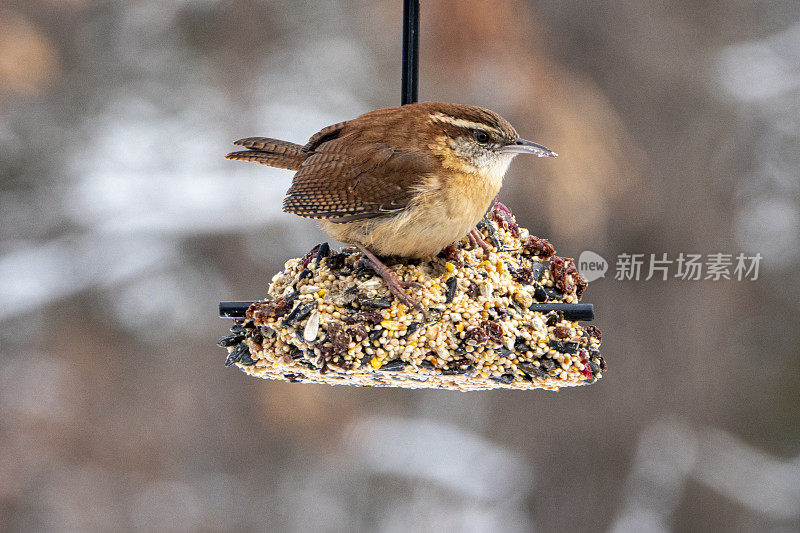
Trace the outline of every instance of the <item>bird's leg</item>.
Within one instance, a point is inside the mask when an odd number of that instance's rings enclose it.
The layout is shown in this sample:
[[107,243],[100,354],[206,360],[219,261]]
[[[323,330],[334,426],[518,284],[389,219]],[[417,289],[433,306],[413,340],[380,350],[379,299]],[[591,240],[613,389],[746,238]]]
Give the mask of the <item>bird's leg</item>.
[[478,228],[473,228],[467,235],[471,245],[474,249],[478,245],[485,251],[487,255],[491,252],[491,247],[486,243],[481,234],[477,229]]
[[410,308],[416,309],[424,314],[425,311],[421,304],[407,294],[403,289],[404,286],[408,286],[419,285],[412,282],[404,282],[398,278],[397,274],[387,266],[363,245],[356,243],[354,244],[365,256],[374,270],[386,283],[389,289],[397,299]]

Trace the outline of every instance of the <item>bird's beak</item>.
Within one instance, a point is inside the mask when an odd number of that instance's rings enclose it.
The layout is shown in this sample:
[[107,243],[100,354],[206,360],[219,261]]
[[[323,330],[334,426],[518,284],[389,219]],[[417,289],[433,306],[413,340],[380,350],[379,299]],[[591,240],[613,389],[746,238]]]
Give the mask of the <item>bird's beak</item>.
[[539,157],[557,157],[558,154],[547,148],[537,143],[519,138],[516,138],[514,143],[503,146],[500,150],[501,153],[509,153],[513,154],[524,153],[537,155]]

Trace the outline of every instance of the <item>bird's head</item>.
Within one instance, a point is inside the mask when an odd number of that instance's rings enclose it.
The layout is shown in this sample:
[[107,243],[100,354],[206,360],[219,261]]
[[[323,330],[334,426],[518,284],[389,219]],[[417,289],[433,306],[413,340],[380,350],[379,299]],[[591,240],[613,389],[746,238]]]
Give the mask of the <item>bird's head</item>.
[[445,164],[457,170],[480,174],[488,174],[501,180],[512,158],[518,154],[532,154],[541,157],[558,157],[555,152],[539,144],[518,137],[517,132],[509,122],[495,112],[480,107],[465,105],[429,102],[418,104],[427,114],[426,127],[430,128],[431,135],[428,147],[442,156]]

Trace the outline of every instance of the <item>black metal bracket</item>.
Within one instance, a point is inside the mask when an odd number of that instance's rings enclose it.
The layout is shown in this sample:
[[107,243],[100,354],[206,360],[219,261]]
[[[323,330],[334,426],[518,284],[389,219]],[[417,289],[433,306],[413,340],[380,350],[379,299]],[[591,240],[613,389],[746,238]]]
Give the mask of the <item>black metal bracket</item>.
[[[530,306],[530,310],[543,313],[547,313],[552,311],[563,312],[565,318],[569,320],[582,321],[590,321],[594,319],[594,315],[593,304],[578,304],[560,303],[556,302],[554,303],[537,303]],[[245,313],[254,301],[223,301],[219,303],[219,314],[220,318],[240,319],[245,317]]]

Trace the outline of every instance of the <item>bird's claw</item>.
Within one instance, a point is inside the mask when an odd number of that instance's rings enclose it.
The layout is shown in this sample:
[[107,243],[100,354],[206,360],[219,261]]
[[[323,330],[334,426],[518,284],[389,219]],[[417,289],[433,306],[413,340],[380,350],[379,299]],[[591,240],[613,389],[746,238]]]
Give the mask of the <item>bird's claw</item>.
[[382,261],[364,246],[360,244],[356,243],[357,248],[362,252],[375,271],[385,282],[390,291],[398,300],[409,308],[415,309],[425,315],[425,310],[421,304],[405,292],[404,287],[408,287],[423,288],[420,284],[414,281],[406,281],[400,280],[396,273],[385,265]]
[[485,241],[480,233],[477,228],[473,228],[468,234],[468,238],[471,245],[473,249],[479,246],[482,248],[487,255],[492,251],[490,246]]

